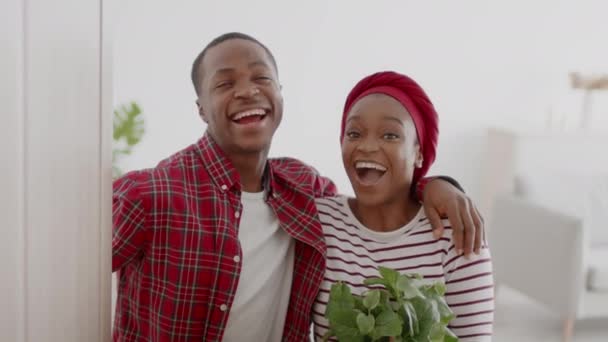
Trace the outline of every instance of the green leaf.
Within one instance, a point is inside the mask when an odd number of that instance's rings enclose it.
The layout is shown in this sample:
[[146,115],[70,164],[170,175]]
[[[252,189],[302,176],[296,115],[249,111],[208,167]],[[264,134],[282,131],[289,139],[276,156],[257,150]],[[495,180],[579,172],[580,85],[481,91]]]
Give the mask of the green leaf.
[[397,313],[389,310],[381,313],[376,319],[374,331],[378,337],[393,337],[401,335],[402,331],[402,326],[403,322]]
[[136,103],[132,102],[129,107],[123,105],[114,111],[113,130],[113,137],[115,141],[121,140],[125,140],[129,146],[133,146],[140,140],[144,133],[143,120],[140,116],[141,110]]
[[330,329],[334,332],[336,337],[341,341],[363,341],[363,336],[360,332],[357,323],[357,318],[358,312],[351,309],[338,308],[333,310],[332,314],[329,318],[330,325]]
[[444,296],[446,291],[446,285],[441,282],[435,282],[434,286],[433,286],[435,291],[437,295],[442,296]]
[[370,312],[376,317],[379,315],[384,311],[390,310],[391,311],[396,311],[391,308],[391,303],[389,300],[389,293],[385,290],[379,290],[380,292],[380,299],[379,304]]
[[404,320],[405,324],[404,325],[406,330],[407,331],[403,332],[410,336],[414,336],[418,334],[420,330],[418,316],[416,311],[413,305],[410,301],[406,301],[403,305],[402,312],[404,316]]
[[331,313],[333,314],[329,317],[329,321],[332,326],[345,326],[355,328],[357,328],[356,322],[357,312],[352,310],[346,309],[336,309]]
[[367,309],[364,305],[363,303],[363,299],[359,296],[353,296],[355,306],[355,310],[358,310],[362,312],[367,311]]
[[403,298],[407,299],[411,299],[416,297],[420,297],[424,298],[423,294],[413,283],[412,279],[404,275],[399,275],[396,285],[396,288],[403,293]]
[[389,283],[386,279],[375,277],[371,277],[366,279],[363,281],[364,284],[369,286],[376,285],[382,285],[386,287],[387,288],[389,288],[390,284]]
[[[386,290],[381,290],[381,296],[380,305],[383,307],[390,310],[392,301],[391,298],[391,294]],[[395,311],[397,310],[393,310],[391,311]],[[380,310],[383,311],[385,310]]]
[[441,322],[447,325],[455,316],[451,309],[449,307],[445,300],[445,286],[442,282],[437,282],[431,286],[427,286],[422,289],[422,291],[427,299],[432,302],[434,302],[440,315]]
[[412,303],[415,309],[418,316],[420,329],[417,335],[425,338],[429,338],[428,337],[434,324],[440,323],[440,317],[439,312],[435,301],[430,300],[417,297],[412,300]]
[[363,335],[367,335],[371,333],[374,328],[375,323],[375,319],[373,315],[367,315],[363,313],[359,313],[357,316],[356,321],[358,327],[361,334]]
[[448,327],[444,325],[444,332],[445,334],[443,342],[458,342],[458,338]]
[[369,310],[371,310],[375,308],[379,303],[381,298],[381,294],[380,290],[371,290],[365,294],[365,296],[363,300],[363,305]]
[[430,342],[443,342],[445,334],[444,327],[444,325],[438,322],[438,323],[433,324],[431,328],[429,333],[428,338]]
[[441,322],[447,325],[449,322],[455,318],[455,314],[453,312],[449,307],[445,301],[446,300],[442,297],[435,300],[437,304],[437,308],[440,314],[440,318]]
[[352,295],[349,287],[343,283],[339,282],[331,286],[329,300],[327,305],[325,315],[330,321],[334,312],[338,310],[350,310],[354,309],[355,303],[354,297]]
[[330,324],[330,328],[338,339],[342,341],[363,341],[363,335],[360,334],[356,319],[358,312],[355,308],[355,299],[351,293],[350,288],[346,285],[340,282],[339,283],[333,284],[330,290],[330,296],[325,314]]
[[144,121],[141,115],[142,113],[141,109],[135,102],[131,102],[128,106],[123,105],[114,110],[113,123],[113,165],[116,170],[118,169],[116,164],[120,157],[131,154],[133,147],[140,142],[145,132],[144,125]]
[[399,278],[400,274],[396,271],[392,269],[380,266],[379,268],[379,272],[382,277],[383,278],[388,282],[387,287],[397,288],[397,281]]
[[402,306],[403,305],[397,302],[391,301],[389,304],[392,311],[398,311]]
[[335,336],[337,337],[338,341],[359,342],[365,342],[365,338],[364,336],[360,334],[358,328],[342,327],[336,327],[335,330]]

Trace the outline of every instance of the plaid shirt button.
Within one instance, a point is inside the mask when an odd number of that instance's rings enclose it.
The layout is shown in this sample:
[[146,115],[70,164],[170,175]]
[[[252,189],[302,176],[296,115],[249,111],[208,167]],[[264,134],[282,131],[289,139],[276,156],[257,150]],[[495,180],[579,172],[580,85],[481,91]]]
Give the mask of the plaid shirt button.
[[226,191],[227,190],[227,186],[224,184],[222,184],[221,187],[222,191]]
[[236,255],[237,256],[234,256],[233,260],[235,260],[233,261],[237,263],[240,262],[240,256]]
[[240,216],[240,212],[238,211],[236,211],[234,215],[236,219],[237,217],[237,220]]
[[228,308],[226,304],[222,304],[221,306],[220,304],[220,310],[223,312],[227,311],[227,307]]

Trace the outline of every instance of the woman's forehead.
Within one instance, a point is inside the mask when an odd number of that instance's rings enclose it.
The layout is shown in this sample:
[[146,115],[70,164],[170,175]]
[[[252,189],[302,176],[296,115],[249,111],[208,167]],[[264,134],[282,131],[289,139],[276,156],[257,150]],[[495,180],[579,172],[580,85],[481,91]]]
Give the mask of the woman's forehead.
[[410,114],[404,106],[397,100],[391,96],[381,93],[373,93],[360,98],[351,108],[348,117],[353,119],[361,117],[364,117],[376,119],[385,119],[392,120],[396,119],[402,122],[412,121]]

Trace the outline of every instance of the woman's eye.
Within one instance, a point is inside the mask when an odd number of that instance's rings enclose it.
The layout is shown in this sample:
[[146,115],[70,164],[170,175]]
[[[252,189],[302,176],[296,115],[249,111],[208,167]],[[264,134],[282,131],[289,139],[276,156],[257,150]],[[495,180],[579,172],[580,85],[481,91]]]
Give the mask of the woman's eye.
[[358,132],[354,131],[350,131],[346,133],[347,137],[353,139],[360,137],[360,134]]
[[396,134],[392,133],[385,133],[383,136],[384,139],[390,140],[394,140],[399,138],[400,137]]

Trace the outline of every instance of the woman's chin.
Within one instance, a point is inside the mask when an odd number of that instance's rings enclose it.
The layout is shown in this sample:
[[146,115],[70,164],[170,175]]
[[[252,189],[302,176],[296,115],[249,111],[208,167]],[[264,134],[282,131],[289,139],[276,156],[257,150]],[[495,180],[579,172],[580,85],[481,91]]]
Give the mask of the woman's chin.
[[388,198],[387,194],[381,191],[376,191],[368,189],[368,188],[361,190],[355,188],[355,193],[356,199],[358,204],[368,207],[377,206],[381,206],[387,202]]

